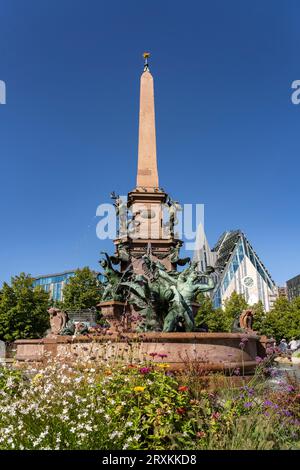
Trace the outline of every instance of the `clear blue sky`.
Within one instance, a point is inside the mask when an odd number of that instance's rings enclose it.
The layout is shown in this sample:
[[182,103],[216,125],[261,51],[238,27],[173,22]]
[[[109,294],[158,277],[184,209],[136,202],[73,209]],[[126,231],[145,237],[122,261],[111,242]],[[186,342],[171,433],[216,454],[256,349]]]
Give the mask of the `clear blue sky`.
[[7,105],[0,105],[0,281],[9,280],[11,275],[24,271],[33,275],[55,272],[86,265],[97,268],[100,250],[112,250],[112,243],[97,240],[95,211],[99,203],[108,202],[111,189],[123,195],[135,185],[137,149],[139,77],[142,70],[142,51],[151,50],[151,68],[155,81],[157,138],[160,184],[180,202],[205,203],[205,226],[209,242],[213,245],[223,230],[235,228],[243,230],[278,284],[300,272],[299,172],[300,168],[300,106],[291,104],[291,82],[300,78],[300,52],[299,1],[235,0],[179,1],[109,0],[1,0],[0,57],[0,78],[7,84]]

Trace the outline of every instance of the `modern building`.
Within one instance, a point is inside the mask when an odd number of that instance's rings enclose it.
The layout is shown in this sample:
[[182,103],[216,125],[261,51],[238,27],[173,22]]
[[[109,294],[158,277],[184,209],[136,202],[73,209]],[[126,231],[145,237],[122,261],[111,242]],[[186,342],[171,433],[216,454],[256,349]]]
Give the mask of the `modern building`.
[[[40,276],[34,278],[33,286],[42,286],[46,292],[50,292],[50,299],[57,301],[63,301],[63,290],[69,279],[71,277],[75,275],[76,269],[71,271],[66,271],[59,273]],[[93,271],[97,278],[101,282],[105,281],[103,274]]]
[[75,270],[71,271],[65,271],[61,273],[51,274],[40,276],[35,278],[33,284],[35,286],[42,286],[46,292],[50,292],[50,298],[56,301],[63,301],[63,289],[65,285],[70,277],[74,276]]
[[288,298],[287,297],[287,287],[283,286],[278,286],[278,297]]
[[278,289],[266,268],[254,250],[244,233],[240,230],[227,231],[222,234],[214,247],[210,249],[204,233],[203,226],[199,227],[194,260],[198,262],[199,270],[204,273],[208,265],[214,267],[215,288],[211,293],[212,300],[215,308],[222,307],[225,300],[229,298],[234,291],[245,296],[246,300],[250,306],[261,300],[266,311],[270,310],[278,295]]
[[290,301],[294,299],[295,298],[300,296],[300,275],[297,275],[297,276],[291,279],[286,282],[287,288],[287,296]]

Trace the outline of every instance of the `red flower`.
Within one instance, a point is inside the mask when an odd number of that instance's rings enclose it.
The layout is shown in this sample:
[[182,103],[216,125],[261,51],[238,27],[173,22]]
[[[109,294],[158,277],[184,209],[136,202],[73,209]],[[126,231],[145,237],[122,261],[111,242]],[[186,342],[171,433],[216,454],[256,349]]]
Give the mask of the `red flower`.
[[176,412],[180,415],[181,415],[185,414],[186,410],[184,407],[180,407],[176,409]]
[[187,386],[179,386],[178,389],[178,391],[183,392],[184,392],[189,390],[189,387]]
[[196,434],[197,437],[200,438],[205,437],[205,432],[203,431],[198,431]]

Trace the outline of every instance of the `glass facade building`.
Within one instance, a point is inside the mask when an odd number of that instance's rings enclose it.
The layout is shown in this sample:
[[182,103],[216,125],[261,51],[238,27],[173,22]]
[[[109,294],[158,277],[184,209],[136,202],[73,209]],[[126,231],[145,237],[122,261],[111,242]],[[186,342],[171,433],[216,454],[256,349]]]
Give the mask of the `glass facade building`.
[[59,301],[63,301],[63,287],[68,281],[70,277],[74,276],[75,270],[73,271],[68,271],[61,273],[53,274],[37,277],[34,279],[33,286],[42,286],[47,293],[48,291],[52,300]]
[[[222,307],[225,301],[234,291],[245,296],[246,301],[251,305],[260,301],[262,302],[266,311],[269,311],[277,297],[277,288],[269,273],[242,231],[238,230],[224,232],[210,253],[214,255],[209,257],[214,260],[213,266],[215,269],[214,277],[215,283],[215,287],[211,294],[213,304],[215,308]],[[203,257],[199,248],[195,260],[203,261]],[[202,266],[199,261],[199,268],[203,271]]]

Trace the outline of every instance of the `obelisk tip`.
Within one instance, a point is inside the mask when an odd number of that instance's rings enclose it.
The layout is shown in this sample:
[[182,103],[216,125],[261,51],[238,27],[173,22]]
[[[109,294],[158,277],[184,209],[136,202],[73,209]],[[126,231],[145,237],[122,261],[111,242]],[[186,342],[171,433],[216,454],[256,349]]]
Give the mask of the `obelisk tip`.
[[143,53],[144,63],[144,72],[147,71],[151,70],[149,69],[149,65],[148,60],[150,56],[150,53],[149,52],[145,52]]

